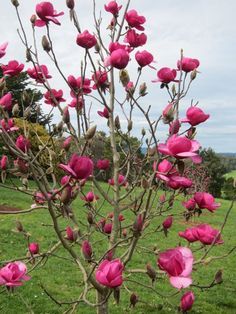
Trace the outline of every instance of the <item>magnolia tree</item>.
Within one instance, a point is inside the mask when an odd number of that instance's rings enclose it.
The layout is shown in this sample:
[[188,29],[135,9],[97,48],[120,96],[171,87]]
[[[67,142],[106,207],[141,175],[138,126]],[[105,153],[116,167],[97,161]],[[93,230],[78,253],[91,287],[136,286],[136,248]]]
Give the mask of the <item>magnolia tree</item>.
[[[181,53],[175,69],[167,67],[156,70],[153,55],[142,48],[146,43],[145,25],[146,19],[130,6],[130,0],[123,6],[115,1],[107,2],[102,9],[103,14],[111,17],[111,21],[105,33],[101,31],[102,18],[97,16],[95,2],[93,12],[95,29],[84,29],[80,25],[74,0],[65,0],[65,7],[69,12],[72,24],[71,28],[78,46],[78,52],[84,57],[77,63],[81,70],[76,77],[62,71],[51,37],[51,31],[61,27],[63,32],[63,12],[57,12],[50,1],[38,3],[30,20],[34,41],[30,42],[22,22],[18,0],[12,0],[21,27],[19,34],[26,51],[27,62],[31,63],[26,71],[33,83],[45,88],[44,100],[51,108],[61,114],[61,121],[50,129],[50,139],[41,143],[40,150],[36,153],[32,150],[27,131],[21,133],[14,120],[17,115],[18,108],[10,90],[6,90],[5,77],[13,78],[24,70],[24,65],[12,60],[1,65],[2,70],[0,107],[1,111],[1,137],[7,154],[1,156],[2,188],[17,190],[32,196],[33,202],[32,207],[13,214],[24,213],[33,215],[35,211],[46,210],[50,215],[55,236],[58,240],[57,244],[42,252],[40,243],[33,242],[19,221],[17,225],[18,231],[26,235],[28,250],[27,257],[4,262],[0,270],[0,285],[6,288],[6,292],[13,291],[23,284],[27,285],[33,274],[27,275],[27,267],[36,271],[45,257],[49,258],[61,247],[70,255],[71,267],[80,269],[84,289],[78,288],[78,299],[66,302],[70,312],[74,311],[83,303],[96,308],[98,313],[108,313],[108,302],[113,297],[118,303],[123,294],[129,294],[131,307],[143,299],[134,290],[135,286],[156,294],[166,302],[173,296],[177,296],[179,309],[184,312],[191,310],[195,298],[193,289],[205,288],[192,280],[192,272],[220,256],[208,256],[214,245],[223,243],[221,236],[228,214],[219,230],[212,228],[209,224],[203,223],[179,232],[176,236],[176,245],[160,250],[157,243],[150,243],[150,247],[139,245],[153,233],[163,232],[163,244],[173,223],[177,223],[182,215],[183,220],[189,220],[208,210],[214,215],[220,204],[215,202],[214,197],[207,192],[197,191],[190,195],[192,180],[185,176],[193,163],[202,163],[198,153],[200,145],[195,138],[197,126],[210,118],[197,104],[190,103],[185,116],[180,116],[180,106],[197,75],[200,62]],[[167,93],[167,99],[161,117],[150,116],[150,107],[145,105],[147,86],[142,80],[142,74],[150,69],[153,74],[153,81]],[[107,122],[106,131],[109,135],[112,161],[100,156],[99,160],[94,159],[91,148],[96,137],[96,126],[90,118],[95,104],[100,107],[96,118]],[[66,84],[71,100],[64,100],[65,92],[50,84],[51,76],[47,66],[40,62],[38,51],[41,47],[48,54],[60,77]],[[137,149],[133,148],[129,139],[137,128],[134,116],[138,111],[146,125],[140,133],[140,145],[147,147],[142,158],[137,158]],[[76,198],[83,199],[88,220],[80,221],[81,213],[73,205]],[[158,126],[163,123],[169,126],[167,138],[163,143],[158,138]],[[156,259],[156,264],[143,265],[141,256],[145,253]],[[109,170],[113,174],[105,185],[96,179]],[[47,152],[49,168],[45,171],[40,162],[40,155]],[[222,282],[220,270],[206,288],[210,288]],[[35,37],[39,26],[46,31],[39,46]],[[61,145],[60,163],[53,163],[56,145]],[[174,290],[167,296],[162,291],[163,279]],[[131,81],[128,71],[131,62],[137,69],[137,74]],[[8,42],[0,45],[0,58],[7,54]],[[132,259],[139,255],[139,269],[132,267]],[[182,204],[176,212],[173,207],[177,200],[183,200]],[[24,188],[14,184],[13,176],[21,180]],[[36,189],[28,188],[28,178],[35,182]],[[54,301],[55,297],[46,290],[49,297]],[[120,141],[127,143],[121,150]],[[198,242],[199,246],[192,246],[192,242]],[[36,237],[35,231],[31,230],[32,237]],[[57,175],[59,167],[63,176]],[[3,210],[1,214],[12,213]],[[148,285],[147,278],[153,283]],[[121,152],[125,158],[121,159]],[[62,305],[62,301],[55,302]]]

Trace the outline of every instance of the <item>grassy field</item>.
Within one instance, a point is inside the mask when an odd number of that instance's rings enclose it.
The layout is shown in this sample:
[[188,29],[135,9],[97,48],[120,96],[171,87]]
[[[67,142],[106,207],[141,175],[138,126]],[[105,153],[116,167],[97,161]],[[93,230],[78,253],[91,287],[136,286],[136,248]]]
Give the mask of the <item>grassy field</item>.
[[[42,265],[30,274],[32,279],[16,290],[15,294],[0,293],[0,313],[14,314],[19,313],[52,314],[63,313],[67,307],[57,305],[48,298],[42,289],[42,285],[58,300],[68,301],[77,299],[81,291],[81,275],[78,269],[67,260],[53,256]],[[236,300],[235,296],[236,286],[236,277],[235,273],[236,257],[234,253],[224,259],[217,260],[199,267],[198,271],[193,273],[194,284],[207,285],[213,280],[215,274],[219,269],[223,269],[223,284],[201,292],[197,287],[192,289],[197,297],[192,313],[213,314],[236,313]],[[178,312],[171,305],[178,305],[181,294],[169,298],[167,303],[155,293],[134,283],[126,282],[125,286],[139,295],[140,301],[136,306],[134,310],[129,308],[129,295],[123,286],[121,293],[121,300],[119,308],[111,299],[110,308],[110,313],[114,314],[123,313],[173,313]],[[187,245],[186,241],[176,236],[178,232],[196,223],[209,222],[213,227],[220,228],[231,202],[220,200],[222,206],[213,214],[207,211],[193,221],[186,223],[183,219],[179,222],[175,219],[173,226],[167,238],[161,233],[152,233],[142,240],[138,245],[151,249],[156,248],[162,250],[178,245]],[[0,215],[0,262],[24,256],[27,250],[26,242],[22,234],[15,232],[16,215]],[[36,241],[40,243],[41,252],[52,246],[57,242],[52,228],[49,215],[44,208],[32,214],[23,214],[16,216],[31,235],[31,241]],[[226,254],[236,243],[236,234],[235,230],[236,218],[236,212],[235,207],[231,213],[223,234],[224,244],[214,247],[210,256]],[[18,208],[27,209],[31,204],[31,198],[22,194],[0,188],[0,204],[12,205]],[[149,261],[157,269],[155,257],[149,253],[139,255],[139,248],[137,248],[132,263],[126,268],[144,268]],[[163,294],[168,295],[175,293],[176,289],[172,288],[166,279],[158,278],[154,286],[156,290]],[[86,210],[79,199],[74,202],[73,208],[80,220],[85,222],[86,216]],[[96,257],[101,252],[106,243],[103,235],[93,246]],[[145,274],[131,276],[137,281],[141,281],[148,285],[152,284]],[[96,313],[94,309],[81,304],[76,313]],[[176,203],[173,214],[181,210],[181,199]],[[63,257],[70,258],[63,250],[59,249],[56,254]],[[107,214],[111,209],[105,204],[102,211]],[[126,222],[130,219],[131,213],[125,211]],[[197,251],[193,254],[197,260],[202,254]],[[200,245],[194,244],[191,249],[195,251]],[[66,221],[61,225],[63,229],[70,222]],[[155,228],[161,221],[153,222]],[[79,246],[76,250],[80,252]]]
[[225,173],[225,177],[226,179],[231,178],[235,178],[236,180],[236,170],[232,170],[232,171],[226,174]]

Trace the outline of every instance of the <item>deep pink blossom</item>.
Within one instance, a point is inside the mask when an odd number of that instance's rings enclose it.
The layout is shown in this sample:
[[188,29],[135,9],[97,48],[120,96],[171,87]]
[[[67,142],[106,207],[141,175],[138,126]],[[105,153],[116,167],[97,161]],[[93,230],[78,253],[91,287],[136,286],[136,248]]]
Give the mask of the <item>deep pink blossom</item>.
[[145,33],[138,34],[134,29],[129,29],[127,33],[125,38],[125,42],[129,44],[130,46],[130,47],[134,48],[145,45],[147,40],[147,37]]
[[78,231],[74,230],[69,226],[67,226],[66,229],[66,237],[65,237],[68,241],[73,242],[75,242],[77,239],[78,235]]
[[10,111],[12,108],[12,95],[9,91],[8,93],[1,97],[0,100],[0,106],[4,108],[5,110]]
[[179,120],[177,119],[175,120],[169,124],[169,134],[171,135],[178,134],[179,130],[181,126],[181,124]]
[[180,60],[177,62],[177,66],[179,70],[182,69],[182,71],[187,72],[187,73],[194,70],[199,67],[200,63],[199,60],[185,57],[184,56],[180,62]]
[[194,258],[190,249],[185,247],[178,247],[173,249],[170,249],[160,254],[158,261],[158,265],[160,269],[165,271],[169,276],[170,282],[173,287],[180,289],[188,287],[192,282],[191,275]]
[[69,137],[68,137],[63,141],[62,146],[66,151],[69,150],[70,146],[71,146],[72,138],[70,135]]
[[92,191],[90,191],[84,196],[86,197],[82,197],[82,199],[89,203],[93,202],[99,199],[99,196],[95,195]]
[[111,55],[105,60],[104,65],[106,66],[110,66],[114,67],[118,69],[124,69],[128,64],[130,57],[129,58],[129,53],[124,49],[117,49],[113,51],[112,51]]
[[101,159],[97,161],[96,166],[98,169],[102,170],[106,171],[105,170],[109,169],[110,165],[110,161],[107,159]]
[[86,260],[90,261],[93,253],[92,251],[92,247],[90,243],[88,242],[90,241],[85,240],[82,242],[82,246],[81,248],[83,255]]
[[69,162],[67,165],[61,164],[58,166],[61,168],[74,178],[78,180],[87,179],[93,172],[93,163],[91,159],[87,157],[83,156],[80,156],[76,154],[73,154],[69,161]]
[[1,66],[3,73],[3,75],[11,76],[12,77],[17,75],[22,72],[22,71],[24,68],[24,64],[19,64],[19,62],[15,60],[10,60],[12,61],[9,61],[7,65],[3,65]]
[[106,223],[103,227],[103,232],[107,234],[111,234],[113,225],[111,224],[113,223]]
[[174,157],[178,159],[187,158],[191,158],[193,162],[197,163],[201,162],[201,158],[199,157],[198,152],[200,145],[197,141],[188,139],[187,137],[179,136],[175,134],[170,137],[169,138],[166,143],[162,143],[158,145],[158,150],[160,153]]
[[135,10],[130,10],[126,13],[125,18],[127,22],[130,27],[135,28],[142,31],[144,30],[144,27],[141,25],[144,24],[146,22],[146,18],[143,16],[138,15],[137,11]]
[[79,98],[73,98],[71,101],[68,106],[72,108],[78,108],[76,109],[81,110],[84,106],[84,101],[82,97],[77,97]]
[[19,128],[15,126],[14,121],[12,118],[10,119],[6,119],[8,120],[4,119],[0,120],[0,133],[2,132],[1,129],[1,128],[5,130],[7,132],[11,132],[18,131],[19,129]]
[[190,310],[191,310],[192,307],[194,303],[195,299],[194,293],[191,291],[189,291],[185,293],[181,298],[180,308],[184,313]]
[[73,92],[79,92],[79,94],[87,94],[91,93],[92,90],[90,85],[91,81],[90,79],[86,78],[84,78],[80,77],[76,78],[72,75],[71,74],[68,78],[68,82],[71,87],[73,90],[71,91],[71,95],[73,98],[77,98],[77,95]]
[[30,141],[22,135],[21,135],[17,137],[16,142],[16,144],[15,142],[17,148],[21,150],[22,152],[26,153],[29,149],[31,146]]
[[97,71],[92,75],[92,80],[93,80],[95,84],[94,83],[93,89],[101,88],[102,91],[105,91],[109,86],[108,78],[107,73],[106,71],[99,71],[101,70]]
[[173,69],[166,67],[162,67],[157,73],[157,77],[159,77],[155,80],[152,80],[152,82],[160,82],[166,84],[170,83],[171,82],[178,82],[178,80],[175,80],[177,73],[178,72],[174,69]]
[[1,170],[5,170],[4,171],[7,169],[8,163],[8,157],[6,155],[2,155],[0,162],[0,166]]
[[[124,176],[120,174],[118,176],[118,184],[124,186],[128,185],[127,184],[127,182],[125,176]],[[114,186],[115,182],[114,183],[114,178],[112,178],[108,180],[108,183],[113,186]]]
[[180,231],[179,234],[179,236],[185,239],[189,242],[192,243],[190,242],[194,242],[198,241],[198,237],[196,235],[196,233],[195,233],[193,228],[188,228],[184,231]]
[[35,21],[34,25],[38,27],[42,27],[49,23],[49,22],[53,22],[54,24],[61,25],[57,18],[56,17],[63,15],[64,15],[64,12],[61,12],[57,13],[52,4],[53,3],[47,2],[42,2],[36,5],[36,12],[39,18]]
[[189,107],[186,113],[186,118],[182,119],[181,118],[181,122],[187,122],[193,126],[195,126],[201,123],[206,121],[210,116],[209,114],[205,114],[201,109],[195,106]]
[[109,12],[115,16],[117,16],[119,12],[122,7],[122,5],[119,6],[116,1],[111,1],[106,5],[104,5],[105,10],[108,12]]
[[195,209],[196,205],[196,200],[195,202],[194,198],[193,198],[189,199],[189,200],[182,203],[183,205],[186,209],[191,211]]
[[194,199],[200,209],[207,209],[212,212],[216,210],[221,205],[220,203],[216,203],[214,198],[210,193],[202,192],[196,192],[194,195]]
[[67,101],[63,98],[63,91],[61,89],[57,91],[58,90],[52,89],[50,90],[49,90],[44,94],[45,100],[44,102],[53,106],[57,106],[59,103]]
[[78,45],[86,49],[89,49],[95,46],[97,43],[96,37],[94,35],[90,34],[88,30],[85,30],[85,31],[79,34],[78,35],[76,41],[77,45]]
[[23,285],[23,281],[27,281],[31,279],[32,278],[26,275],[27,271],[27,268],[25,264],[19,261],[15,261],[17,262],[11,262],[7,264],[7,265],[0,269],[0,285],[3,285],[9,287],[15,287]]
[[100,116],[105,118],[108,119],[109,117],[109,112],[107,108],[105,106],[103,110],[104,111],[97,111],[97,112]]
[[29,244],[28,248],[30,253],[34,255],[34,254],[38,254],[39,252],[39,244],[35,242],[33,242]]
[[122,285],[123,281],[122,273],[123,273],[124,266],[120,260],[121,259],[115,259],[111,261],[105,260],[99,264],[98,268],[96,272],[96,280],[101,284],[110,288],[113,288],[118,287]]
[[6,49],[8,45],[8,42],[6,42],[0,45],[0,58],[2,58],[6,53]]
[[174,217],[170,216],[168,217],[163,221],[162,225],[164,229],[168,229],[171,228],[173,222],[173,218]]
[[49,74],[49,73],[46,65],[39,65],[41,66],[36,65],[35,67],[27,69],[27,72],[30,77],[36,80],[36,82],[41,83],[45,82],[45,79],[49,79],[53,77]]
[[136,52],[135,57],[136,60],[140,67],[144,67],[151,64],[153,62],[153,58],[154,59],[152,54],[145,50],[141,52]]

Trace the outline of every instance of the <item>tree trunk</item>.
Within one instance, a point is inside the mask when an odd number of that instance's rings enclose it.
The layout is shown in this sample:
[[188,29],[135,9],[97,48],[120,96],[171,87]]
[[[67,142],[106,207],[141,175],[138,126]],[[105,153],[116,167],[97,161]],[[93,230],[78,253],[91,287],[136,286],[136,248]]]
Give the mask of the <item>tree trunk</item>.
[[105,296],[97,291],[97,303],[101,303],[104,302],[103,304],[97,307],[97,314],[108,314],[108,300],[104,301],[106,297],[107,296]]

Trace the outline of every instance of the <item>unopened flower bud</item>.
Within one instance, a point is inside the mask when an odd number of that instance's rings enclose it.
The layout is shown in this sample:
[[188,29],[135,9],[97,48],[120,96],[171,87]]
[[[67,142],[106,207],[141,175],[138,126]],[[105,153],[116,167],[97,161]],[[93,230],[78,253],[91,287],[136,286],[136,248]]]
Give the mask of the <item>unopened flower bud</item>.
[[94,136],[95,135],[97,126],[96,125],[91,127],[90,127],[86,133],[85,135],[85,139],[88,140],[92,139]]
[[122,69],[121,71],[120,69],[119,76],[120,80],[123,86],[126,87],[130,80],[130,78],[127,70]]
[[133,124],[132,120],[129,120],[128,122],[128,126],[127,127],[129,133],[132,129],[133,125]]
[[63,113],[62,118],[63,122],[67,124],[68,123],[70,122],[70,116],[68,107],[66,107],[63,109]]
[[171,90],[174,97],[176,94],[176,89],[175,84],[173,84]]
[[37,19],[37,16],[34,14],[33,14],[30,19],[30,21],[32,24],[33,25],[34,25]]
[[4,90],[6,87],[6,82],[4,78],[1,78],[0,81],[0,92]]
[[118,131],[121,127],[120,124],[120,122],[118,114],[115,118],[115,126]]
[[17,117],[18,116],[20,112],[20,108],[18,103],[17,103],[13,106],[12,111],[12,113],[13,117]]
[[93,216],[92,212],[88,212],[87,216],[87,220],[90,225],[92,225],[94,223]]
[[143,218],[141,214],[139,214],[136,218],[136,219],[133,225],[133,233],[135,237],[138,237],[140,234],[142,230],[143,226]]
[[141,132],[142,136],[145,136],[146,134],[146,132],[144,128],[143,127]]
[[138,301],[138,296],[134,293],[132,293],[130,297],[130,307],[133,306],[131,307],[135,307],[135,306]]
[[139,88],[139,95],[143,97],[144,96],[147,94],[147,86],[145,82],[141,84]]
[[74,0],[66,0],[66,4],[69,9],[73,10],[75,5],[75,4]]
[[23,232],[24,230],[22,223],[18,220],[16,222],[16,228],[18,232]]
[[84,257],[87,261],[91,261],[92,253],[92,248],[89,242],[90,241],[85,240],[84,242],[83,240],[82,247],[82,252]]
[[11,1],[13,5],[13,6],[18,7],[19,5],[19,4],[18,0],[11,0]]
[[32,59],[31,54],[29,49],[27,49],[26,52],[26,61],[28,62],[32,61]]
[[222,283],[223,282],[223,278],[222,277],[223,273],[222,270],[221,270],[217,271],[217,273],[215,275],[215,283],[218,284]]
[[33,243],[30,243],[28,247],[29,251],[32,255],[38,254],[39,252],[39,244],[35,242],[31,242]]
[[195,69],[191,72],[190,76],[191,80],[194,80],[196,78],[197,74],[197,70]]
[[26,119],[30,118],[31,114],[31,110],[30,106],[26,108],[23,113],[23,117]]
[[162,113],[162,119],[164,124],[168,124],[174,120],[174,105],[171,103],[169,103],[165,108]]
[[153,283],[156,279],[156,272],[154,268],[149,264],[146,265],[147,274],[151,279]]
[[63,190],[61,194],[60,200],[64,205],[65,203],[65,205],[70,203],[72,198],[72,189],[70,185],[67,185]]
[[47,36],[44,35],[42,38],[42,45],[43,49],[47,52],[50,52],[51,48],[51,46],[48,40]]
[[101,49],[101,48],[98,42],[97,42],[94,48],[96,53],[99,53]]
[[64,129],[63,128],[64,123],[65,122],[61,121],[57,124],[56,129],[55,131],[60,132]]

